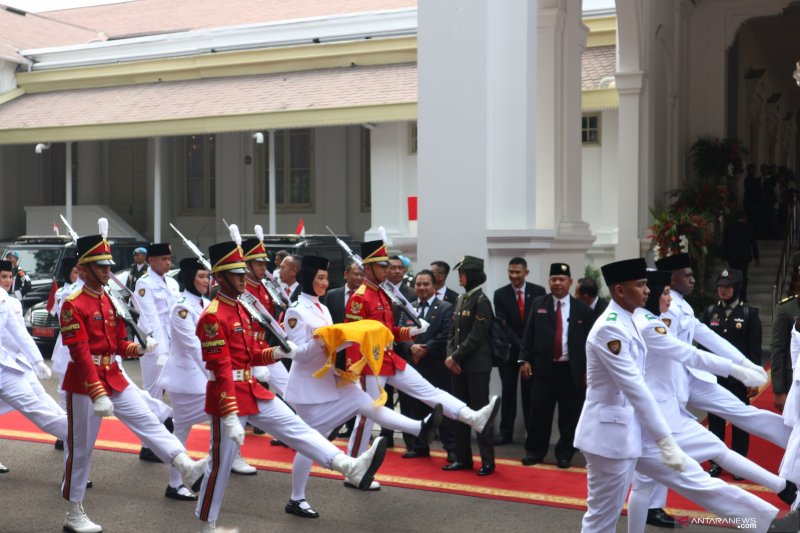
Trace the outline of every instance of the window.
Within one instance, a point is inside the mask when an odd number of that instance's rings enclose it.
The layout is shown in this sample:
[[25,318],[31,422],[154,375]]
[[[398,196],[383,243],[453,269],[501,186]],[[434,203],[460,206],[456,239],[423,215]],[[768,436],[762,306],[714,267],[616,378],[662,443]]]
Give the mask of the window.
[[210,212],[215,209],[215,167],[216,163],[215,148],[215,135],[192,135],[182,139],[180,148],[183,180],[182,201],[182,210],[191,213]]
[[[312,211],[314,207],[314,161],[313,133],[312,129],[294,129],[275,131],[275,140],[276,204],[279,211]],[[257,147],[259,161],[256,190],[257,200],[256,210],[261,211],[267,210],[269,205],[269,158],[268,142]]]
[[594,144],[598,145],[601,143],[600,126],[600,114],[586,114],[582,116],[582,144]]
[[370,212],[371,208],[371,131],[363,126],[360,130],[360,175],[361,207],[361,212]]

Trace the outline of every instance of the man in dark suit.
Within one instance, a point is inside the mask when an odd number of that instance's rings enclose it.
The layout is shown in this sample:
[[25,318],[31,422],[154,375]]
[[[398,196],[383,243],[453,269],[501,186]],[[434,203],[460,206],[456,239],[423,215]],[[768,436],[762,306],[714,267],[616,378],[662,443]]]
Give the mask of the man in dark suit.
[[[450,372],[444,365],[444,361],[447,356],[447,342],[452,326],[453,306],[434,297],[434,276],[430,270],[422,270],[415,275],[415,294],[417,298],[414,305],[419,317],[426,320],[430,324],[428,330],[411,341],[395,344],[395,352],[405,359],[425,378],[436,387],[449,392],[451,388]],[[400,397],[401,412],[410,418],[423,419],[431,412],[431,408],[418,400],[401,392]],[[455,422],[444,417],[438,431],[444,448],[448,453],[450,462],[455,461]],[[428,443],[418,437],[404,433],[403,437],[408,451],[401,456],[404,458],[429,457],[430,451]],[[405,315],[400,326],[409,327],[415,324]]]
[[284,258],[279,269],[279,275],[281,287],[291,302],[296,302],[302,290],[297,278],[302,260],[301,256],[292,254]]
[[[498,368],[502,384],[502,404],[500,430],[494,445],[508,444],[512,442],[517,411],[517,384],[519,380],[519,353],[526,322],[535,297],[545,295],[545,289],[541,286],[525,281],[529,273],[526,260],[520,257],[515,257],[510,260],[507,272],[510,283],[496,290],[493,299],[496,320],[500,320],[510,344],[509,359],[505,365]],[[530,380],[521,380],[521,395],[523,418],[526,429],[529,420],[531,395]]]
[[334,324],[344,323],[345,317],[345,307],[348,300],[363,282],[364,278],[364,272],[353,259],[349,261],[344,270],[344,276],[345,284],[342,286],[327,292],[322,301],[322,303],[329,309]]
[[450,266],[445,261],[433,261],[430,266],[430,270],[433,272],[435,280],[435,294],[438,299],[442,300],[454,305],[458,297],[458,293],[446,287],[445,285],[447,277],[450,271]]
[[415,290],[404,283],[404,278],[406,271],[406,269],[401,258],[397,254],[389,257],[389,266],[387,270],[387,280],[398,289],[403,296],[410,302],[416,299]]
[[588,277],[579,279],[575,292],[575,297],[590,307],[594,313],[595,318],[599,317],[604,312],[608,305],[608,300],[599,297],[599,289],[597,283],[594,279]]
[[520,372],[523,379],[533,378],[531,408],[526,445],[526,454],[521,461],[525,465],[532,465],[543,462],[548,450],[555,407],[558,403],[558,417],[559,439],[554,448],[558,468],[569,468],[575,450],[573,443],[575,430],[584,402],[586,387],[586,339],[595,319],[593,312],[589,307],[569,294],[572,281],[569,265],[562,263],[553,263],[550,269],[549,283],[550,293],[534,299],[533,306],[527,322],[522,343]]

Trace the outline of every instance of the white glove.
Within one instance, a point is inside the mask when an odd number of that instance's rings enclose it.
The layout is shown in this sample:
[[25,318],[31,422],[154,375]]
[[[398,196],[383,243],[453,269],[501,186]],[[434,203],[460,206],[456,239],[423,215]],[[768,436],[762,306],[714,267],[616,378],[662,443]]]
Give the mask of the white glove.
[[44,361],[38,361],[34,367],[34,371],[37,377],[41,380],[47,379],[51,378],[51,370]]
[[754,370],[760,374],[763,378],[765,383],[768,378],[767,374],[763,367],[754,363],[745,357],[743,360],[738,363],[739,365],[749,369]]
[[223,417],[222,420],[223,425],[226,431],[226,435],[239,446],[242,446],[244,441],[244,429],[236,414],[230,414]]
[[410,329],[410,336],[417,336],[426,332],[430,325],[426,320],[420,319],[421,324],[420,328],[415,326]]
[[287,344],[289,348],[288,352],[281,346],[277,346],[273,353],[273,359],[277,360],[284,359],[294,359],[295,355],[296,355],[297,345],[291,341],[287,339]]
[[136,348],[137,353],[141,355],[146,354],[153,353],[159,344],[157,340],[151,336],[147,336],[145,346],[140,346]]
[[685,463],[688,458],[681,448],[678,446],[671,433],[655,441],[661,452],[661,460],[663,464],[678,472],[685,471]]
[[767,381],[766,377],[756,370],[752,368],[741,366],[735,364],[731,366],[729,375],[743,384],[748,387],[758,387],[764,385]]
[[95,415],[101,417],[108,417],[113,416],[114,410],[114,406],[110,399],[107,395],[103,395],[94,400],[93,405],[93,410]]
[[253,377],[255,377],[257,381],[262,382],[268,382],[270,378],[270,374],[269,369],[265,366],[252,366],[252,373]]

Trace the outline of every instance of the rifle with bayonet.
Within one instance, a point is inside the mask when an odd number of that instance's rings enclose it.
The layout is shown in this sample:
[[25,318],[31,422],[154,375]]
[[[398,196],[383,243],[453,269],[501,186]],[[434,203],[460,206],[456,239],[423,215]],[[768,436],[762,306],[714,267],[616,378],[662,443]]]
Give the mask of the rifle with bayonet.
[[170,226],[183,241],[184,245],[193,253],[194,253],[200,263],[204,266],[207,271],[211,272],[212,268],[210,262],[206,259],[204,255],[198,247],[190,240],[182,234],[174,224],[170,223]]
[[291,352],[288,336],[271,314],[253,295],[246,291],[238,297],[238,300],[251,317],[255,321],[266,330],[271,332],[284,351]]
[[[413,307],[391,283],[386,281],[378,285],[380,289],[390,301],[394,307],[398,308],[418,327],[423,326],[416,311]],[[353,262],[355,262],[363,271],[364,267],[362,258],[358,255],[343,241],[342,241],[330,227],[326,225],[326,229],[335,239],[337,243]]]

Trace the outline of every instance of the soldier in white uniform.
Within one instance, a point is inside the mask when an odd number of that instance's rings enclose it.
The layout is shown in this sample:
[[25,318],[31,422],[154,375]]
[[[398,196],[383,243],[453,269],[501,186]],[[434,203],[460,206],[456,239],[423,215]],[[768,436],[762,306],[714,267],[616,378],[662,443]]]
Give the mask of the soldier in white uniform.
[[675,392],[676,375],[683,373],[686,365],[725,377],[729,375],[749,386],[760,386],[766,382],[766,377],[758,371],[734,364],[729,360],[698,349],[677,339],[657,316],[669,308],[670,272],[648,271],[647,276],[650,294],[645,308],[639,308],[634,313],[634,322],[647,346],[645,380],[680,447],[694,460],[687,463],[687,472],[679,474],[663,467],[657,459],[657,448],[647,434],[643,444],[643,458],[639,460],[628,505],[628,533],[644,532],[650,499],[657,484],[648,477],[639,474],[640,466],[650,463],[649,467],[658,470],[679,493],[720,516],[748,520],[756,519],[755,530],[765,530],[778,511],[775,507],[736,486],[729,485],[698,469],[698,463],[712,459],[730,471],[769,488],[778,494],[784,502],[793,503],[797,490],[796,486],[763,469],[751,461],[727,448],[723,442],[699,423],[679,401]]
[[[791,430],[784,425],[780,415],[742,403],[735,395],[717,383],[716,377],[709,373],[698,369],[686,368],[676,376],[676,393],[680,402],[697,409],[713,413],[745,431],[763,438],[783,448],[787,446]],[[681,253],[658,260],[655,264],[659,270],[671,272],[671,292],[672,302],[668,311],[662,317],[663,321],[680,340],[687,343],[698,342],[711,352],[735,363],[763,373],[763,368],[753,363],[726,340],[718,335],[697,319],[692,308],[683,298],[692,292],[695,283],[689,254]],[[667,490],[662,486],[655,490],[650,505],[651,513],[659,511],[666,504]]]
[[[319,302],[319,296],[324,295],[328,286],[328,260],[322,257],[304,256],[298,278],[302,291],[297,300],[286,312],[284,322],[290,340],[297,346],[289,376],[285,398],[307,424],[324,435],[329,434],[355,415],[360,414],[377,422],[384,428],[402,431],[431,441],[442,418],[442,405],[438,404],[431,415],[423,422],[411,419],[385,407],[376,407],[372,397],[358,385],[345,379],[339,378],[336,372],[330,371],[318,378],[312,375],[326,364],[328,356],[312,333],[318,328],[333,324],[329,309]],[[298,452],[295,456],[292,469],[292,495],[285,507],[285,512],[307,518],[315,518],[319,516],[305,499],[305,489],[313,461]]]
[[[800,483],[800,422],[800,385],[800,373],[797,369],[798,352],[800,354],[800,319],[792,327],[791,335],[790,352],[793,375],[793,381],[786,399],[782,416],[785,423],[792,431],[785,453],[780,465],[779,475],[796,483]],[[800,502],[795,502],[792,508],[796,509]]]
[[670,429],[646,385],[642,374],[645,362],[646,347],[633,322],[633,310],[644,305],[649,292],[646,283],[646,264],[644,259],[631,259],[608,264],[601,268],[613,300],[596,321],[587,340],[587,387],[586,400],[577,426],[574,444],[587,459],[588,508],[582,522],[582,532],[613,532],[625,501],[637,460],[642,454],[642,432],[645,428],[659,447],[662,463],[676,470],[683,470],[687,457],[675,442]]
[[[158,382],[158,378],[170,352],[169,315],[180,295],[179,285],[174,279],[166,275],[170,270],[171,248],[170,243],[158,243],[147,246],[149,271],[136,281],[135,292],[141,306],[141,315],[138,324],[141,329],[157,340],[158,346],[155,352],[143,355],[140,359],[142,382],[142,388],[149,396],[163,404],[155,408],[148,401],[148,404],[160,420],[171,430],[172,426],[171,412],[162,401],[163,389]],[[152,451],[143,446],[140,452],[140,459],[155,462],[160,462]]]

